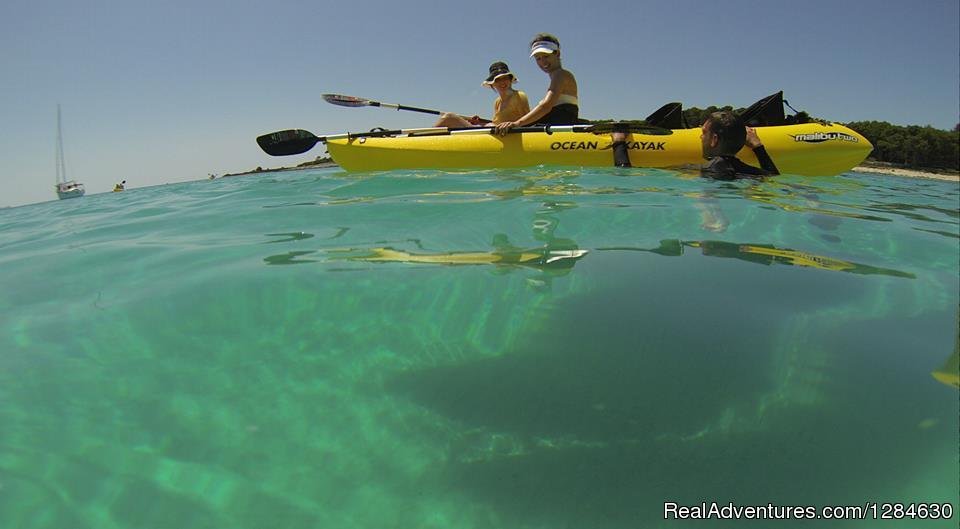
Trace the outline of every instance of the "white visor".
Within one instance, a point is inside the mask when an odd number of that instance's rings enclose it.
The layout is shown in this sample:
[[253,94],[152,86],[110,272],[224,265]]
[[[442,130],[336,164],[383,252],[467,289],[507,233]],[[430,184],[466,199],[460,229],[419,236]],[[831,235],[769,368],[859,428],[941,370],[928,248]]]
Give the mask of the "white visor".
[[546,53],[551,54],[559,51],[559,45],[553,42],[549,41],[537,41],[532,44],[531,49],[530,57],[534,57],[537,53]]

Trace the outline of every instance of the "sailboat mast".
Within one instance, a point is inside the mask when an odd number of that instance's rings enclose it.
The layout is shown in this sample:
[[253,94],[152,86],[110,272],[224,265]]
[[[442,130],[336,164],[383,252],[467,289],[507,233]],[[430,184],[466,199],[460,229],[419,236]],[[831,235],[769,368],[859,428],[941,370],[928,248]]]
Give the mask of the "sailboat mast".
[[56,159],[56,172],[57,182],[60,183],[66,182],[67,179],[63,146],[61,122],[61,111],[59,103],[57,106],[57,136]]

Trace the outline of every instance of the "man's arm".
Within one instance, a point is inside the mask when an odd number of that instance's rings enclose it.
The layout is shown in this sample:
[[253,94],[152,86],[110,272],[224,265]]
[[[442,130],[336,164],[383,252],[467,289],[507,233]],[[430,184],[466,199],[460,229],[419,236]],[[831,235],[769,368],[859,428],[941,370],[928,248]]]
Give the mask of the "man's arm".
[[746,174],[761,176],[768,176],[781,174],[778,169],[770,157],[753,127],[746,127],[746,139],[745,144],[753,151],[761,166],[760,170],[746,164],[742,164],[742,167],[738,167],[738,172],[742,172]]
[[779,175],[780,173],[778,169],[766,151],[764,146],[761,145],[752,149],[761,166],[761,170],[765,171],[767,175]]

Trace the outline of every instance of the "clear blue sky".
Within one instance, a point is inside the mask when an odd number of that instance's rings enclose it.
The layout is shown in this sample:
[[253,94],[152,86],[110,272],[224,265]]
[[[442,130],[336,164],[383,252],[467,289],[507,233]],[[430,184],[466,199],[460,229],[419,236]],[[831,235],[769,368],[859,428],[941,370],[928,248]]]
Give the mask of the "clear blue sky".
[[349,109],[326,104],[319,95],[330,92],[455,112],[489,114],[494,94],[480,85],[492,60],[507,60],[533,101],[546,89],[546,77],[527,56],[527,43],[534,32],[549,31],[561,38],[563,65],[575,73],[580,85],[581,114],[588,118],[640,119],[667,101],[681,101],[687,106],[746,105],[781,88],[793,106],[835,121],[876,120],[951,128],[960,120],[958,0],[920,0],[916,2],[807,0],[803,2],[730,0],[726,2],[621,0],[613,1],[406,1],[326,2],[321,0],[143,1],[88,1],[6,0],[0,8],[0,207],[53,200],[56,103],[62,103],[68,175],[86,184],[88,194],[109,191],[115,182],[126,179],[130,188],[205,178],[207,174],[295,164],[324,153],[322,145],[302,157],[272,158],[262,153],[253,140],[259,134],[286,128],[304,128],[319,135],[377,127],[429,127],[432,116],[370,108]]

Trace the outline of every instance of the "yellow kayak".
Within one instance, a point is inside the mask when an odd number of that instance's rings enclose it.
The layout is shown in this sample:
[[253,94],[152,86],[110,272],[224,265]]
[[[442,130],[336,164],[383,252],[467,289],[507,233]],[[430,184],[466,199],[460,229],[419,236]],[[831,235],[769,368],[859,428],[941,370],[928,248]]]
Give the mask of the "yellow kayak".
[[[500,136],[491,135],[488,129],[440,131],[432,128],[421,134],[414,132],[388,136],[326,137],[327,150],[335,162],[348,171],[367,171],[401,169],[458,168],[497,168],[530,167],[539,165],[613,167],[610,133],[589,132],[585,126],[557,126],[546,132],[521,132]],[[815,176],[836,175],[850,170],[863,161],[873,148],[869,141],[857,132],[839,124],[806,123],[794,125],[757,127],[756,131],[770,156],[782,173]],[[667,130],[662,133],[631,133],[626,137],[632,166],[657,168],[676,167],[703,163],[699,128]],[[745,147],[738,156],[751,165],[759,165],[751,150]]]

